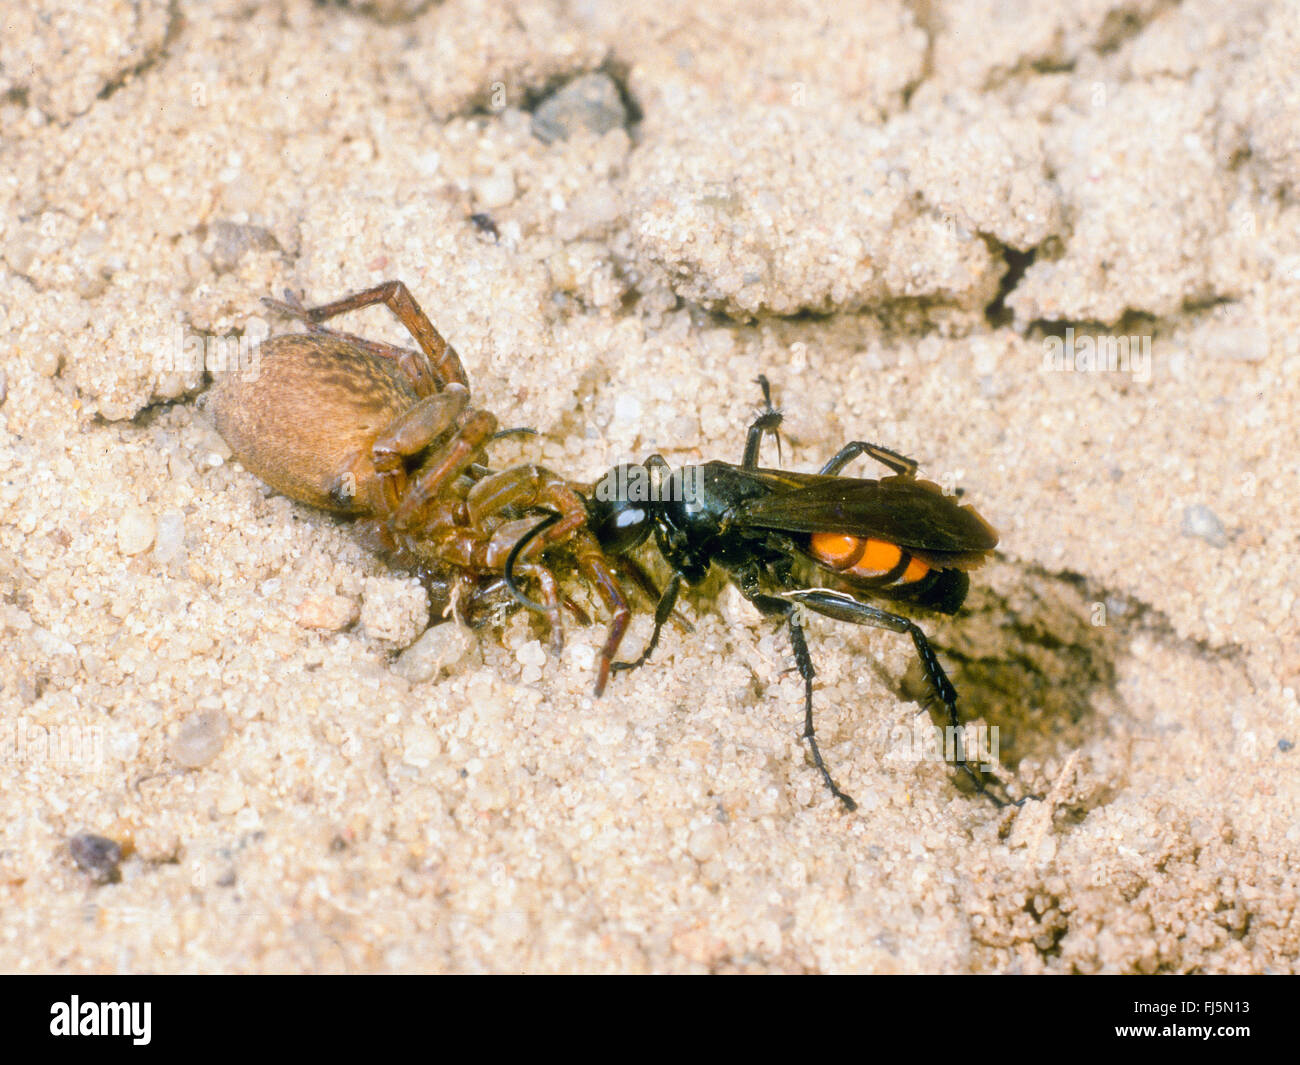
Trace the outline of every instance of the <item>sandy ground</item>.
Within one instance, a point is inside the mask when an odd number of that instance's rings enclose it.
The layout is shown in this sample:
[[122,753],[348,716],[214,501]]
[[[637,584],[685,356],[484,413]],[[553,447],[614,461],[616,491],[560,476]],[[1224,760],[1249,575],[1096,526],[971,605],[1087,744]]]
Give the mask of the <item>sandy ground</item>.
[[[1295,972],[1300,954],[1296,413],[1300,408],[1300,5],[1294,2],[890,0],[848,7],[749,0],[720,5],[471,0],[337,4],[147,1],[6,11],[0,43],[0,926],[0,969],[27,971],[474,971]],[[477,403],[542,435],[500,443],[493,462],[539,461],[579,479],[659,449],[675,462],[738,457],[764,371],[787,413],[787,464],[811,470],[847,439],[874,439],[918,458],[929,478],[961,487],[1003,537],[959,618],[926,620],[972,719],[998,728],[1004,786],[1044,799],[1000,812],[909,742],[927,728],[905,639],[824,621],[811,628],[823,751],[861,811],[841,810],[808,762],[787,638],[718,582],[688,599],[695,635],[669,632],[654,664],[591,698],[592,660],[604,626],[573,627],[557,661],[530,615],[513,613],[478,632],[424,624],[424,590],[368,554],[349,525],[274,494],[239,465],[203,410],[211,375],[185,361],[199,341],[273,329],[258,299],[289,286],[323,302],[391,277],[402,278],[467,361]],[[1131,338],[1132,362],[1098,370],[1088,359],[1092,339]],[[370,337],[402,338],[382,308],[347,324]],[[81,839],[88,832],[122,846],[120,863]]]

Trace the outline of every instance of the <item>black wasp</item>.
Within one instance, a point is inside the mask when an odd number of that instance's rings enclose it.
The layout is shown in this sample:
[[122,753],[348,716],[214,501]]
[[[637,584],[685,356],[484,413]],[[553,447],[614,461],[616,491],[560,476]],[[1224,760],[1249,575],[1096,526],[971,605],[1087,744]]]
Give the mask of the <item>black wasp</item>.
[[[772,406],[767,378],[759,377],[766,408],[749,427],[741,464],[716,461],[673,469],[661,455],[612,468],[593,487],[587,500],[590,527],[606,553],[626,556],[653,533],[659,551],[673,571],[656,607],[653,636],[636,662],[614,662],[614,671],[638,668],[651,657],[683,586],[702,582],[713,564],[724,568],[744,596],[764,614],[786,621],[797,667],[805,685],[805,737],[828,788],[851,810],[857,803],[834,783],[816,742],[812,708],[814,668],[800,619],[800,607],[843,621],[887,629],[910,635],[929,683],[946,708],[952,726],[958,729],[957,694],[922,630],[908,618],[861,601],[858,595],[904,602],[946,614],[956,613],[970,588],[967,571],[981,564],[999,541],[996,533],[969,505],[960,505],[936,484],[916,478],[918,463],[886,448],[859,440],[845,445],[815,475],[759,467],[759,449],[766,433],[776,435],[783,416]],[[878,480],[840,476],[847,464],[865,454],[893,472]],[[810,564],[838,587],[809,587],[795,575]],[[964,759],[958,763],[980,791],[984,781]]]

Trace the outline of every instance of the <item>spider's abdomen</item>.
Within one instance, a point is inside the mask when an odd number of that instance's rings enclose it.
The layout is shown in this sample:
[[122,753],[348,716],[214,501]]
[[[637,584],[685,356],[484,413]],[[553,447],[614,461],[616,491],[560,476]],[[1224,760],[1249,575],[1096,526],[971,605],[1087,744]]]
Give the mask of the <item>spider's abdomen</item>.
[[370,452],[378,434],[419,400],[392,361],[369,353],[339,337],[316,334],[293,334],[273,337],[258,347],[259,359],[246,371],[233,371],[218,378],[208,404],[218,430],[242,465],[277,491],[300,502],[342,514],[360,516],[378,511],[378,484]]

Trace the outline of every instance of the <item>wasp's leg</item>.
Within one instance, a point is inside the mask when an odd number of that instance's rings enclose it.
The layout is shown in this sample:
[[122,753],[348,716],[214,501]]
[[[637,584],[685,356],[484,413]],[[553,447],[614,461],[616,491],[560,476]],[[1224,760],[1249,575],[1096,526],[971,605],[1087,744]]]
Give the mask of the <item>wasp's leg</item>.
[[[272,306],[314,325],[340,314],[382,303],[392,311],[418,343],[429,364],[427,368],[440,387],[453,382],[469,387],[468,378],[457,352],[440,334],[416,302],[402,281],[392,280],[366,290],[349,295],[331,303],[308,309],[295,302],[266,301]],[[388,346],[362,341],[367,348],[377,351]],[[390,349],[399,352],[405,349]]]
[[625,576],[629,578],[650,602],[657,604],[662,596],[662,592],[642,565],[630,556],[626,555],[620,555],[611,557],[612,562]]
[[819,472],[822,475],[838,475],[842,469],[855,459],[864,454],[868,455],[902,476],[911,477],[915,475],[919,465],[916,461],[884,447],[863,441],[854,441],[846,445],[829,460]]
[[664,626],[671,616],[684,579],[680,572],[674,572],[656,607],[654,629],[651,639],[642,654],[633,662],[614,662],[611,667],[612,671],[619,672],[638,668],[646,663],[656,648]]
[[[650,602],[658,604],[663,594],[642,565],[629,555],[617,555],[610,558],[614,565],[637,586]],[[678,610],[674,610],[670,618],[681,632],[689,634],[694,633],[694,628],[690,621]]]
[[911,620],[861,602],[849,596],[827,590],[812,589],[784,592],[781,598],[804,606],[834,619],[909,634],[912,639],[928,681],[946,708],[955,739],[957,764],[979,791],[1000,807],[1006,803],[988,791],[984,778],[965,760],[960,719],[956,708],[957,694],[923,631]]
[[816,741],[812,707],[813,699],[813,680],[816,674],[801,623],[793,604],[784,599],[757,593],[752,585],[747,589],[742,581],[742,592],[764,615],[784,617],[789,626],[791,643],[797,667],[805,685],[805,729],[802,737],[808,741],[814,762],[829,790],[851,811],[857,810],[857,801],[839,788],[830,774]]
[[776,438],[778,451],[778,466],[781,461],[779,428],[783,420],[783,413],[774,407],[771,401],[770,385],[764,374],[755,379],[762,389],[764,401],[764,410],[749,427],[741,465],[745,469],[756,469],[763,436],[770,434]]

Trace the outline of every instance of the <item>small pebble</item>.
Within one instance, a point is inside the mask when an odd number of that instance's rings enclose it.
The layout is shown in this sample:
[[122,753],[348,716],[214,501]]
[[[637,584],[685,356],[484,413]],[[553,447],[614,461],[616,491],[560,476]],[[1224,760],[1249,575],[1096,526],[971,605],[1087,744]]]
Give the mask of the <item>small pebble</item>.
[[229,720],[222,710],[204,710],[190,714],[182,724],[178,734],[169,746],[169,756],[178,763],[188,768],[198,768],[208,764],[216,758],[223,748],[230,731]]
[[69,641],[42,626],[34,625],[30,630],[30,637],[33,643],[42,656],[49,658],[61,656],[71,657],[76,655],[76,647]]
[[106,747],[110,756],[120,761],[126,762],[134,759],[140,748],[140,741],[139,734],[133,730],[111,731],[107,738]]
[[1255,363],[1260,362],[1267,358],[1269,351],[1269,338],[1266,330],[1257,326],[1225,326],[1208,331],[1203,341],[1205,354],[1210,358]]
[[252,250],[273,251],[280,248],[274,236],[264,227],[238,224],[223,220],[211,224],[203,247],[216,274],[226,273],[234,270],[243,256]]
[[476,202],[484,209],[502,208],[514,200],[517,192],[513,172],[507,166],[498,166],[489,175],[476,179],[473,183],[473,191]]
[[72,855],[79,868],[90,876],[94,883],[101,885],[120,882],[121,878],[119,865],[123,857],[123,848],[116,841],[90,833],[82,833],[70,838],[69,845]]
[[1225,527],[1215,512],[1203,504],[1194,504],[1185,509],[1182,516],[1181,531],[1184,535],[1201,539],[1213,546],[1219,548],[1225,547],[1227,543]]
[[574,668],[581,672],[588,672],[595,666],[597,650],[591,644],[574,640],[567,643],[566,648],[569,660]]
[[572,80],[540,103],[534,113],[531,127],[534,135],[547,144],[563,140],[582,129],[600,135],[627,124],[628,115],[617,85],[607,74],[593,73]]
[[688,841],[688,850],[697,861],[707,861],[717,856],[726,840],[726,831],[721,825],[713,823],[701,827],[692,832]]
[[413,724],[407,726],[402,733],[404,764],[423,769],[429,767],[442,751],[441,741],[433,731],[424,725]]
[[165,565],[182,557],[184,553],[185,526],[183,513],[177,510],[164,511],[158,518],[153,549],[153,556],[156,562]]
[[121,554],[128,556],[135,556],[145,551],[154,544],[156,532],[156,524],[153,515],[145,509],[137,507],[130,507],[125,510],[119,520],[117,530],[118,549]]
[[246,791],[241,781],[236,777],[230,777],[223,785],[216,798],[216,805],[219,813],[225,816],[232,816],[243,810],[247,802]]
[[36,372],[45,378],[54,378],[59,374],[63,366],[64,360],[63,353],[56,348],[49,346],[50,342],[46,342],[33,349],[30,356],[31,363]]
[[532,640],[519,647],[514,654],[521,665],[542,667],[546,661],[546,654],[539,640]]
[[358,605],[354,599],[339,594],[313,594],[304,598],[297,608],[297,623],[305,628],[334,632],[340,631],[355,622],[359,615]]
[[191,459],[195,466],[203,468],[217,468],[232,457],[232,452],[225,440],[212,428],[203,427],[197,435],[192,448]]
[[365,581],[360,616],[361,625],[368,636],[401,646],[410,646],[427,626],[429,610],[428,595],[418,582],[410,579],[380,578],[369,578]]
[[615,421],[625,423],[637,421],[642,414],[642,405],[640,400],[636,395],[621,394],[616,397],[614,412]]
[[534,640],[526,643],[516,650],[516,658],[522,666],[521,681],[525,684],[532,684],[541,679],[544,664],[547,656],[539,641]]
[[454,622],[447,622],[430,627],[418,640],[401,653],[393,667],[394,671],[413,684],[428,681],[444,669],[451,669],[467,657],[474,646],[474,637],[464,627]]

